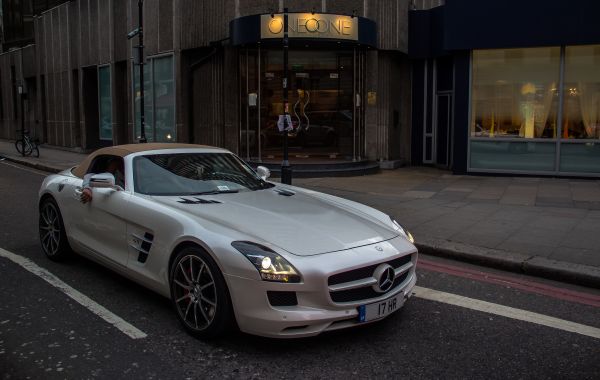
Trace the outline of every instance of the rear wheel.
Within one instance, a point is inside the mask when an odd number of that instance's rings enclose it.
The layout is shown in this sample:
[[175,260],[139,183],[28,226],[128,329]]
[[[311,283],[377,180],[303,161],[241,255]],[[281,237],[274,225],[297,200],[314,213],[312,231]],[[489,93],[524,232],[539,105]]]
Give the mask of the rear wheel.
[[39,218],[39,235],[41,244],[44,252],[48,258],[54,261],[61,261],[68,257],[71,251],[67,238],[61,214],[57,204],[52,198],[47,198],[41,203]]
[[202,249],[195,247],[188,247],[179,252],[173,262],[170,272],[170,279],[171,299],[179,320],[187,331],[198,338],[212,338],[223,334],[231,325],[233,313],[230,298],[224,278],[214,260]]
[[39,156],[40,154],[38,145],[35,143],[33,143],[32,146],[32,150],[31,155],[34,157],[39,158]]

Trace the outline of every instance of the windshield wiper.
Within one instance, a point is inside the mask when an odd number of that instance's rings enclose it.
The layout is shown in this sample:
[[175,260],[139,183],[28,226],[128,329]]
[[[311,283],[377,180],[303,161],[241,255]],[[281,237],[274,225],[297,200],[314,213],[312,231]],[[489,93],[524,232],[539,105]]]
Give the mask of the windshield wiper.
[[238,190],[231,189],[229,190],[214,190],[202,192],[198,192],[186,194],[187,195],[212,195],[228,193],[237,193],[240,191]]

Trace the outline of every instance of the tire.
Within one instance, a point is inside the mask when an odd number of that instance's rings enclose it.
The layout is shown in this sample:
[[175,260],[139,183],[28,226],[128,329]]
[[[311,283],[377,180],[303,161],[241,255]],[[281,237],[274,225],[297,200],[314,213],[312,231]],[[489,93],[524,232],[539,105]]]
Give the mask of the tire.
[[232,327],[233,311],[229,294],[225,280],[217,265],[207,252],[198,247],[188,247],[181,250],[176,256],[170,269],[170,280],[171,301],[178,319],[186,331],[197,338],[210,339],[222,335]]
[[32,150],[31,155],[34,157],[39,158],[40,152],[39,153],[39,148],[37,144],[34,144]]
[[68,242],[64,225],[61,213],[57,204],[53,198],[46,198],[41,204],[39,210],[39,236],[43,251],[50,260],[57,261],[63,261],[71,255],[71,248]]
[[25,152],[24,154],[26,155],[30,155],[31,153],[31,145],[25,143],[25,141],[21,139],[15,141],[15,147],[17,151],[19,154],[23,154],[23,151]]

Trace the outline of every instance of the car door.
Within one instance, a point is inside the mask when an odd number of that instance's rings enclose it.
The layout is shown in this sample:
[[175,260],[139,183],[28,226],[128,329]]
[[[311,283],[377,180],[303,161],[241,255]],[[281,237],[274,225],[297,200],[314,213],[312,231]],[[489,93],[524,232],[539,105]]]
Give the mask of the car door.
[[[108,188],[92,188],[93,197],[92,201],[86,204],[80,203],[76,213],[78,228],[74,229],[75,237],[82,246],[101,258],[119,266],[126,267],[128,258],[126,230],[127,223],[128,205],[131,197],[126,185],[124,190],[116,190]],[[96,169],[98,166],[93,163],[89,166],[95,171],[103,171]],[[75,197],[80,193],[81,188],[74,188]],[[107,156],[100,156],[96,159],[107,159]],[[114,156],[119,160],[123,158]]]

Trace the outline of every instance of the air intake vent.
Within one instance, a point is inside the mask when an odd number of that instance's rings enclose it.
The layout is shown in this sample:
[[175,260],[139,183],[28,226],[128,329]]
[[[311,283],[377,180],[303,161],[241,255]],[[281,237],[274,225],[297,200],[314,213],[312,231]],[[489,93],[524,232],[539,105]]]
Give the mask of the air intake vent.
[[286,291],[267,291],[267,295],[269,300],[269,303],[273,306],[296,306],[298,303],[297,299],[296,292]]
[[182,199],[177,202],[184,204],[218,204],[222,203],[222,202],[215,200],[208,200],[200,198],[194,197],[193,199],[185,198],[180,198]]

